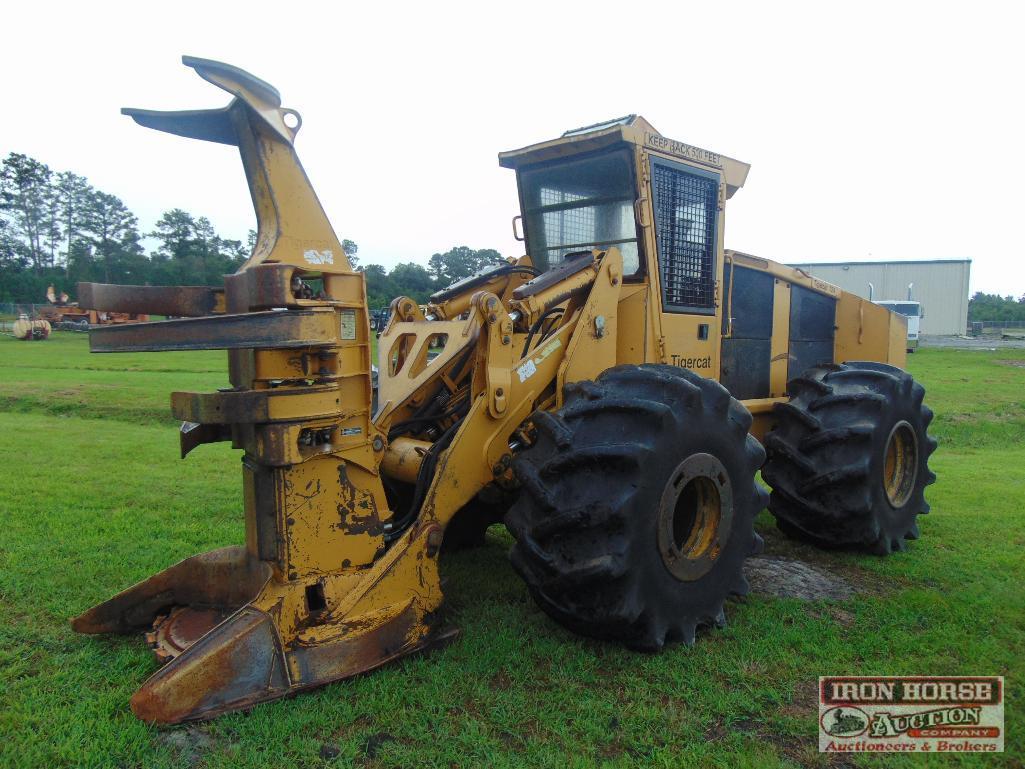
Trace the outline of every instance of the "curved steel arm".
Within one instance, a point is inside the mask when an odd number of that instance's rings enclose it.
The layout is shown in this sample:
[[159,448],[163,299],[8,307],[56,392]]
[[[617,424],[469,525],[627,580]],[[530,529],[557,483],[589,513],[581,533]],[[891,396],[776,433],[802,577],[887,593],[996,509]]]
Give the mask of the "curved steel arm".
[[[275,262],[297,266],[308,272],[328,274],[352,274],[351,265],[296,154],[293,143],[301,125],[301,117],[293,110],[282,107],[279,92],[262,80],[236,67],[215,61],[185,56],[182,61],[206,80],[233,95],[234,99],[225,108],[168,112],[127,108],[121,111],[141,125],[181,136],[237,146],[242,158],[258,223],[257,242],[252,255],[239,272],[264,262]],[[286,120],[290,115],[294,119],[291,127]]]

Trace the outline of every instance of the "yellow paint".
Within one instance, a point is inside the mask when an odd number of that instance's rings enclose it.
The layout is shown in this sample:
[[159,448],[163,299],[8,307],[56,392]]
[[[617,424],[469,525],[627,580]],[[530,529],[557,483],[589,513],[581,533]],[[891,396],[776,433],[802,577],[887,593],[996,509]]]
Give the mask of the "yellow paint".
[[774,283],[773,325],[772,329],[770,353],[770,393],[772,397],[780,397],[785,395],[789,363],[790,307],[791,284],[780,278],[775,278]]
[[[443,602],[436,561],[441,535],[454,514],[488,485],[511,486],[511,456],[529,437],[533,411],[559,407],[566,384],[594,379],[615,364],[667,362],[718,379],[723,315],[732,300],[722,295],[726,261],[771,274],[775,280],[770,372],[771,397],[746,403],[756,418],[751,431],[760,438],[771,424],[771,408],[786,396],[791,285],[799,285],[837,299],[835,358],[904,362],[904,333],[891,313],[802,272],[762,258],[723,250],[724,203],[746,180],[748,165],[662,136],[643,120],[570,136],[500,156],[504,165],[514,167],[618,145],[632,147],[637,183],[635,213],[644,268],[637,277],[624,277],[620,250],[594,251],[586,268],[536,291],[523,272],[499,274],[424,308],[400,296],[379,342],[377,413],[371,419],[370,342],[364,276],[353,271],[298,160],[280,108],[248,81],[220,73],[209,78],[236,94],[230,111],[258,219],[258,240],[252,257],[227,284],[225,302],[229,314],[269,309],[253,304],[255,296],[291,309],[313,310],[301,333],[314,342],[303,348],[273,347],[228,352],[232,391],[207,394],[175,393],[174,410],[183,419],[228,427],[235,446],[245,449],[243,480],[248,557],[272,564],[272,576],[248,604],[272,619],[294,688],[333,679],[330,667],[306,681],[295,650],[349,644],[363,636],[373,642],[392,620],[413,613],[418,621],[398,647],[383,643],[362,669],[425,644],[434,632],[427,619]],[[650,158],[664,158],[720,175],[713,313],[663,312],[649,168]],[[390,509],[384,483],[413,485],[428,455],[435,464],[416,520],[389,543],[385,535],[408,511]],[[294,281],[322,277],[327,299],[300,299],[287,292]],[[529,268],[529,257],[509,262]],[[238,415],[239,399],[252,407]]]

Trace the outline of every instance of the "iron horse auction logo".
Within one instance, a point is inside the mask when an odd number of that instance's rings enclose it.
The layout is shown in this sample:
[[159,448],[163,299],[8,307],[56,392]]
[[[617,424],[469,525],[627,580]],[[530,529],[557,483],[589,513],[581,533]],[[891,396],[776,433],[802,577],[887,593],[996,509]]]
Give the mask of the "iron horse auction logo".
[[869,718],[865,712],[855,707],[849,707],[845,709],[840,706],[826,711],[820,719],[824,730],[830,735],[842,737],[851,737],[858,736],[867,731]]
[[821,752],[923,752],[928,753],[1003,752],[1004,738],[1003,677],[933,677],[911,676],[861,677],[840,676],[819,678],[819,746]]

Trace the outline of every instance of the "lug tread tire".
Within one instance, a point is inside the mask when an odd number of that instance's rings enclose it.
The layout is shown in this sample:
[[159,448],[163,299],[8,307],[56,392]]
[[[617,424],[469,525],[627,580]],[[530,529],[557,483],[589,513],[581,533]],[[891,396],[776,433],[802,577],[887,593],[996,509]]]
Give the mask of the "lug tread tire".
[[[927,463],[938,443],[926,433],[934,413],[923,403],[925,390],[909,373],[890,365],[868,361],[812,367],[788,384],[791,400],[774,406],[775,426],[766,437],[767,459],[761,475],[772,488],[769,507],[783,533],[827,547],[855,547],[882,554],[905,549],[905,540],[919,538],[918,515],[929,512],[923,489],[936,480]],[[883,465],[889,432],[900,421],[906,421],[915,433],[918,447],[916,477],[907,501],[897,509],[890,505],[883,484]]]
[[[768,503],[768,493],[753,480],[764,460],[765,450],[749,433],[752,415],[718,383],[677,367],[661,365],[628,365],[611,368],[593,381],[566,385],[564,407],[557,412],[538,412],[532,420],[537,430],[536,443],[513,461],[513,468],[521,484],[521,495],[506,515],[506,524],[516,541],[509,558],[539,606],[552,618],[578,634],[619,642],[637,650],[656,651],[672,640],[693,643],[698,626],[725,624],[724,601],[732,594],[746,594],[749,588],[741,568],[746,557],[762,549],[762,540],[753,530],[753,519]],[[684,458],[698,452],[712,453],[727,467],[734,498],[731,536],[709,572],[691,583],[676,579],[665,566],[657,546],[657,517],[662,493],[671,473]]]

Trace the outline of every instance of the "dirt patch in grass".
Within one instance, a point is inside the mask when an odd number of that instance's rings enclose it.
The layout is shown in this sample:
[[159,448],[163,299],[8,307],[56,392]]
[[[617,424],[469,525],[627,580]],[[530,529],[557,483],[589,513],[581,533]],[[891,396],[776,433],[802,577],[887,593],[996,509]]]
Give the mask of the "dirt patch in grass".
[[796,598],[802,600],[847,600],[853,597],[857,591],[853,585],[842,577],[827,570],[802,561],[776,556],[763,556],[750,557],[745,564],[745,572],[754,592],[784,598]]
[[380,732],[368,736],[363,745],[363,749],[366,755],[370,759],[374,759],[385,744],[396,740],[390,733],[384,732]]
[[196,766],[203,760],[204,756],[214,745],[214,739],[206,732],[196,726],[191,726],[158,733],[157,739],[173,749],[188,767]]
[[817,711],[819,694],[817,683],[809,678],[797,682],[792,690],[790,702],[781,709],[781,713],[791,716],[800,717],[812,715]]
[[512,684],[512,681],[508,674],[505,670],[500,670],[499,672],[492,676],[489,685],[490,689],[494,691],[501,691],[508,690]]
[[[757,558],[777,558],[798,562],[845,582],[853,589],[853,594],[885,595],[906,585],[908,581],[899,575],[891,575],[885,578],[860,564],[858,560],[863,555],[857,551],[821,549],[812,544],[787,537],[774,526],[762,526],[758,528],[765,541],[765,552]],[[756,559],[748,558],[749,563]]]

